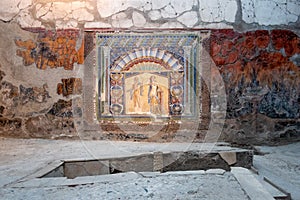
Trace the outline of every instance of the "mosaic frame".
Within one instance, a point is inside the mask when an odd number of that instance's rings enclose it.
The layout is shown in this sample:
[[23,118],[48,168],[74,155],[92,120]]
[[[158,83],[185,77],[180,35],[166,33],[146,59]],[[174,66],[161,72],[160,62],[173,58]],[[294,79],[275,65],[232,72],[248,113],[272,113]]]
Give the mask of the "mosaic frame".
[[[96,60],[97,72],[96,85],[97,91],[96,96],[97,120],[146,120],[152,117],[159,119],[197,119],[200,115],[198,98],[200,90],[200,76],[201,66],[200,64],[201,36],[199,31],[191,32],[186,31],[178,32],[172,32],[167,32],[139,33],[134,32],[114,33],[108,33],[96,32]],[[157,95],[148,96],[155,86]],[[135,87],[140,90],[140,94],[134,89]]]

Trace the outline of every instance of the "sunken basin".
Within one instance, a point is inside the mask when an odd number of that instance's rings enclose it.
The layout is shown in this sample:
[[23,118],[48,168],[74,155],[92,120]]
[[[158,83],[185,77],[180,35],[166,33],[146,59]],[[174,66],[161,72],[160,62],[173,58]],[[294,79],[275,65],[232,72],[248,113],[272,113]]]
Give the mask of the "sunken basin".
[[249,150],[241,150],[235,151],[226,151],[205,153],[200,151],[174,152],[165,153],[157,152],[139,155],[124,157],[118,157],[101,159],[65,160],[53,169],[40,176],[39,178],[59,177],[74,178],[81,176],[92,176],[130,172],[152,172],[159,171],[157,172],[178,171],[200,170],[217,169],[222,169],[229,171],[231,166],[238,167],[251,168],[253,160],[253,152]]

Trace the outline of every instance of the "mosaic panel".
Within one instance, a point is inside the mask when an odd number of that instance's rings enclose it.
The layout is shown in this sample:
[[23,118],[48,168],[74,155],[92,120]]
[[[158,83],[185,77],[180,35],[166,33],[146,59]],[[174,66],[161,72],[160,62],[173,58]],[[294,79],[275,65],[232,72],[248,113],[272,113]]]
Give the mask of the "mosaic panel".
[[97,82],[98,94],[98,119],[109,118],[147,118],[151,117],[160,118],[186,118],[197,117],[198,113],[196,108],[197,82],[199,66],[200,36],[198,32],[189,32],[187,33],[174,33],[170,34],[162,33],[151,34],[131,33],[98,33],[96,37],[98,76]]

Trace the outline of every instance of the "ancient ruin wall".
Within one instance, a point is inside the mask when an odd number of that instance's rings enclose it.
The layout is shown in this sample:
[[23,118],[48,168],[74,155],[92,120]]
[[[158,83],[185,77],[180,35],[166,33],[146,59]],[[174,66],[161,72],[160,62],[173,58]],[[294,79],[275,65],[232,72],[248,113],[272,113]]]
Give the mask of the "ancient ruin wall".
[[[227,105],[226,120],[220,140],[242,143],[265,143],[299,136],[300,124],[299,120],[300,106],[300,86],[299,82],[300,50],[299,25],[300,3],[296,0],[279,1],[241,0],[190,0],[186,1],[172,0],[139,0],[84,0],[73,1],[65,0],[1,0],[0,8],[0,135],[14,137],[67,138],[78,138],[76,127],[84,121],[84,75],[86,65],[84,53],[89,47],[89,39],[84,37],[87,30],[104,29],[117,31],[128,30],[152,29],[209,30],[209,37],[203,41],[203,49],[207,51],[222,77],[225,85]],[[203,108],[208,115],[212,107],[220,104],[213,99],[202,102]],[[219,85],[215,85],[213,80],[215,71],[211,71],[211,88],[203,88],[203,95],[211,90],[218,89]],[[201,125],[203,130],[208,128],[210,117],[208,116]],[[115,139],[129,139],[123,135],[120,137],[110,136]]]

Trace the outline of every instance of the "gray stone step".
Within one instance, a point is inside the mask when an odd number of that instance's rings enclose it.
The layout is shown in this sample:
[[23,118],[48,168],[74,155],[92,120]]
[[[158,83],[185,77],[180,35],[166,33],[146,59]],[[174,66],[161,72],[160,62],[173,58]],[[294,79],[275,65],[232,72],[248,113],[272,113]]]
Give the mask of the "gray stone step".
[[236,177],[240,183],[247,193],[250,192],[249,196],[254,199],[259,199],[261,198],[266,199],[270,198],[270,194],[272,197],[272,199],[283,200],[289,200],[291,199],[291,195],[273,183],[267,178],[263,176],[260,176],[258,171],[252,167],[250,171],[248,169],[232,167],[231,171]]
[[258,179],[266,189],[275,199],[280,200],[291,200],[291,195],[282,189],[278,186],[273,183],[268,178],[264,177],[259,177],[258,175]]

